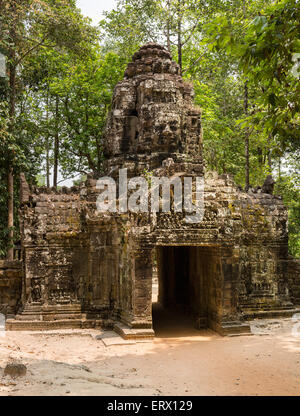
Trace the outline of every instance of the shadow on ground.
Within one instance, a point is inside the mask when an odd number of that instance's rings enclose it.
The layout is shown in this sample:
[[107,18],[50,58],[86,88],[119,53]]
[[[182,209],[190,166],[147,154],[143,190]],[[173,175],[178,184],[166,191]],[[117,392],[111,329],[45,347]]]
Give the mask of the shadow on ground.
[[153,327],[155,334],[155,338],[171,338],[194,337],[198,337],[202,335],[212,334],[213,331],[204,329],[202,330],[197,330],[194,326],[191,316],[183,311],[179,309],[174,308],[170,308],[166,309],[159,303],[153,303],[152,307]]

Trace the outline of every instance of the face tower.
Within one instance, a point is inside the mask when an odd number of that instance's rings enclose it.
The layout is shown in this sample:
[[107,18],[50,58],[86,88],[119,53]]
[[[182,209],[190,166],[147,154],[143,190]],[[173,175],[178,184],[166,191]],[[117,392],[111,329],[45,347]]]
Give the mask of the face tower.
[[104,136],[104,147],[106,160],[106,172],[111,174],[120,167],[127,167],[132,174],[137,174],[145,169],[153,170],[160,167],[164,159],[171,158],[185,170],[194,170],[200,175],[203,169],[202,156],[202,142],[201,111],[193,105],[193,89],[191,85],[183,81],[178,64],[172,60],[170,53],[160,45],[153,43],[148,43],[133,55],[132,61],[128,64],[123,80],[117,84],[114,93],[111,111],[108,120]]

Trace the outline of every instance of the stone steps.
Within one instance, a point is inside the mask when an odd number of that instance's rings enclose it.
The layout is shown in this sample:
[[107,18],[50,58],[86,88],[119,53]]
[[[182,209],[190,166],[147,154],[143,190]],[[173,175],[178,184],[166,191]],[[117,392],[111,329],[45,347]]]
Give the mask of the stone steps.
[[248,335],[246,336],[252,335],[250,326],[247,322],[233,321],[229,321],[231,322],[226,322],[222,323],[215,328],[215,329],[220,335],[225,336],[243,336]]
[[155,335],[155,334],[152,328],[131,328],[128,326],[124,324],[120,323],[116,323],[114,326],[114,331],[118,334],[123,338],[127,340],[132,339],[130,340],[139,339],[153,339]]
[[18,321],[55,321],[76,320],[80,320],[84,318],[84,317],[81,311],[81,304],[52,305],[37,305],[28,304],[20,311],[19,311],[15,318]]
[[64,329],[93,328],[102,326],[103,321],[98,319],[92,319],[90,320],[86,318],[86,314],[81,312],[81,304],[50,305],[27,304],[13,319],[7,319],[6,324],[6,330],[18,331],[19,330],[31,330],[35,331],[39,330]]
[[38,330],[61,329],[74,329],[83,328],[81,320],[74,320],[70,319],[64,320],[49,321],[35,320],[29,321],[31,320],[26,320],[8,319],[6,322],[6,330],[15,331],[26,331],[30,330],[34,331]]
[[107,327],[107,324],[102,320],[70,319],[64,319],[48,321],[28,320],[6,319],[6,331],[40,331],[62,329],[91,329],[93,328],[102,329]]
[[243,312],[251,311],[255,312],[258,311],[256,312],[264,311],[262,312],[277,311],[287,311],[295,309],[293,304],[285,306],[282,306],[282,305],[278,307],[266,306],[262,305],[260,306],[248,304],[243,304],[242,309]]
[[299,313],[300,309],[298,308],[293,308],[291,309],[282,309],[262,310],[243,310],[243,315],[244,319],[249,320],[251,320],[257,318],[285,318],[292,317],[295,313]]

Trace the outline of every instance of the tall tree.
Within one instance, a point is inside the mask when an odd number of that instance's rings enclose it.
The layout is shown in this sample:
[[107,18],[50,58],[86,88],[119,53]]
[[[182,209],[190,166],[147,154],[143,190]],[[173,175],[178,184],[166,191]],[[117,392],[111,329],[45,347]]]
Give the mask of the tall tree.
[[[0,48],[6,56],[8,61],[8,67],[9,87],[8,92],[9,114],[9,132],[16,140],[15,129],[16,108],[18,96],[21,89],[21,83],[18,82],[18,75],[17,68],[21,66],[24,60],[29,55],[39,48],[44,47],[51,48],[57,46],[72,47],[78,50],[81,46],[82,37],[89,38],[92,30],[87,21],[80,15],[79,10],[75,6],[75,1],[71,0],[28,0],[25,2],[21,0],[0,0]],[[14,201],[14,180],[13,178],[14,174],[13,167],[9,165],[7,173],[8,205],[8,214],[9,246],[7,252],[7,259],[13,260],[13,235],[14,215],[13,211]]]
[[63,76],[52,79],[49,85],[51,92],[59,97],[60,149],[59,159],[63,175],[70,178],[77,173],[85,174],[91,171],[97,174],[101,174],[103,157],[102,152],[102,133],[105,125],[106,117],[110,107],[115,84],[123,77],[126,64],[122,59],[112,52],[105,54],[98,48],[94,48],[85,60],[70,61]]
[[299,126],[300,98],[299,76],[300,30],[299,22],[300,16],[300,8],[297,0],[279,0],[262,8],[255,13],[250,14],[245,21],[237,18],[229,21],[226,16],[219,16],[211,27],[211,34],[215,48],[225,51],[239,62],[239,67],[244,77],[255,90],[255,100],[251,114],[246,115],[244,124],[251,127],[257,131],[262,131],[270,141],[275,140],[278,147],[284,150],[292,149],[300,140]]
[[154,1],[150,0],[118,0],[116,8],[109,12],[105,12],[105,18],[100,23],[100,28],[102,28],[102,42],[108,45],[122,55],[129,59],[135,50],[144,43],[149,42],[158,42],[163,44],[168,50],[172,51],[180,66],[181,70],[184,70],[184,50],[198,38],[201,28],[205,21],[210,20],[216,10],[223,7],[223,0],[158,0]]

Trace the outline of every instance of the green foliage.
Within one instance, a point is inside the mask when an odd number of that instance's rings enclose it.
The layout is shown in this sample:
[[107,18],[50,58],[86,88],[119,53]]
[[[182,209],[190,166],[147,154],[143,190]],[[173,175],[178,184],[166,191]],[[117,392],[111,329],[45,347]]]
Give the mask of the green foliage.
[[238,17],[230,19],[226,16],[219,16],[208,27],[210,46],[212,50],[218,51],[222,50],[237,60],[244,79],[255,89],[255,97],[251,104],[252,108],[250,114],[244,118],[244,126],[248,126],[256,131],[262,132],[267,138],[270,134],[276,141],[276,147],[280,151],[293,149],[295,145],[299,145],[300,135],[299,116],[300,106],[299,65],[297,70],[295,61],[300,51],[300,8],[297,0],[279,0],[262,9],[257,9],[255,16],[251,16],[247,19]]
[[69,65],[64,74],[53,78],[49,85],[49,90],[52,95],[58,95],[60,100],[60,132],[61,144],[60,163],[62,172],[66,178],[75,172],[86,173],[90,171],[101,173],[103,157],[102,152],[102,134],[105,124],[107,114],[110,108],[114,86],[123,76],[125,68],[125,63],[119,56],[112,52],[102,55],[101,50],[93,50],[88,58],[73,63],[69,62]]
[[25,165],[26,161],[23,151],[15,137],[9,132],[9,118],[7,106],[5,102],[0,102],[0,167],[11,166],[15,169],[20,168]]
[[[14,136],[9,133],[8,119],[9,121],[7,106],[5,102],[0,102],[0,258],[5,257],[9,242],[9,230],[6,225],[7,209],[8,198],[6,185],[7,181],[7,174],[8,166],[12,166],[15,172],[18,172],[26,166],[26,158],[22,149],[19,145]],[[16,241],[19,239],[18,226],[18,222],[17,220],[14,228],[13,228]],[[18,211],[18,205],[16,202],[15,207],[15,215]],[[18,194],[18,183],[16,183],[16,187],[15,190],[17,196]]]
[[[50,154],[53,150],[53,145],[55,133],[58,127],[60,145],[59,160],[61,171],[64,177],[71,177],[79,173],[86,173],[90,171],[100,172],[102,164],[102,133],[110,105],[115,84],[123,77],[126,62],[113,52],[103,53],[100,48],[91,47],[89,56],[80,56],[66,52],[61,52],[54,50],[43,49],[33,56],[26,63],[23,73],[28,84],[26,88],[27,93],[24,107],[37,129],[41,144],[45,147],[48,141]],[[58,114],[56,114],[56,102],[58,98]],[[33,84],[34,80],[38,80],[37,84]],[[52,156],[50,162],[54,162]]]
[[118,0],[116,9],[104,13],[105,17],[100,23],[101,37],[102,44],[110,51],[114,51],[126,61],[130,59],[133,53],[144,43],[151,41],[158,41],[159,35],[157,25],[158,3],[151,0]]
[[241,116],[243,112],[243,107],[241,98],[242,94],[242,85],[234,79],[230,72],[230,68],[221,65],[219,57],[210,57],[208,52],[207,59],[202,59],[202,64],[198,71],[197,78],[193,82],[195,89],[195,102],[202,110],[202,115],[204,135],[204,148],[206,164],[208,169],[216,170],[220,173],[229,172],[235,175],[239,175],[243,161],[243,143],[241,140],[241,129],[237,126],[236,122]]
[[299,175],[283,175],[278,179],[275,190],[276,194],[281,195],[285,204],[288,208],[289,216],[288,215],[289,221],[288,225],[289,235],[289,251],[291,255],[297,258],[300,258],[300,180]]
[[79,186],[81,183],[86,181],[87,177],[87,175],[81,175],[79,179],[75,179],[73,182],[73,186]]
[[273,137],[277,137],[286,147],[300,140],[300,97],[299,78],[300,74],[292,73],[295,53],[300,52],[300,7],[295,0],[283,0],[266,9],[264,16],[257,16],[249,25],[245,39],[245,43],[240,49],[241,63],[242,69],[251,82],[259,86],[261,92],[257,97],[257,108],[252,117],[252,122],[262,126],[266,134],[271,133]]
[[[299,6],[296,0],[149,0],[119,0],[114,10],[107,12],[98,29],[91,26],[89,19],[83,17],[76,7],[75,0],[0,0],[0,49],[7,57],[8,65],[18,65],[15,93],[16,105],[12,129],[8,122],[9,118],[7,101],[11,92],[7,81],[0,79],[0,143],[0,256],[6,252],[8,231],[5,225],[7,198],[6,182],[8,169],[12,167],[17,178],[20,171],[25,171],[30,183],[41,183],[41,170],[45,170],[46,158],[50,171],[53,167],[55,137],[59,139],[58,159],[60,170],[64,178],[85,176],[87,172],[101,173],[103,157],[102,152],[102,134],[115,85],[122,78],[127,63],[133,54],[144,42],[157,41],[170,49],[174,59],[181,63],[183,77],[195,87],[195,102],[201,109],[204,134],[204,154],[207,168],[223,173],[233,173],[237,184],[245,185],[245,136],[249,136],[250,182],[253,186],[262,184],[267,174],[273,173],[279,159],[297,167],[292,172],[286,171],[280,173],[275,192],[282,194],[289,209],[290,253],[299,256],[299,163],[291,161],[299,146],[299,75],[296,64],[299,47]],[[248,109],[245,111],[245,82],[248,90]],[[17,182],[15,192],[17,202]]]
[[[1,202],[0,215],[0,256],[4,255],[8,246],[8,238],[9,231],[5,224],[7,220],[7,179],[9,171],[13,173],[15,180],[14,202],[15,208],[15,239],[18,239],[18,175],[21,170],[27,172],[27,178],[32,182],[36,182],[36,176],[40,170],[47,141],[49,137],[49,127],[51,123],[45,122],[45,92],[47,88],[47,81],[50,73],[57,75],[61,69],[57,64],[61,62],[60,54],[65,54],[66,60],[75,55],[85,58],[89,55],[90,48],[97,43],[97,30],[90,25],[90,21],[81,15],[74,0],[29,0],[25,2],[20,0],[0,0],[0,51],[7,57],[7,67],[8,81],[1,79],[0,92],[1,103],[0,114],[0,177]],[[41,51],[53,51],[52,67],[45,68]],[[35,58],[39,63],[39,67],[32,71],[31,65]]]

